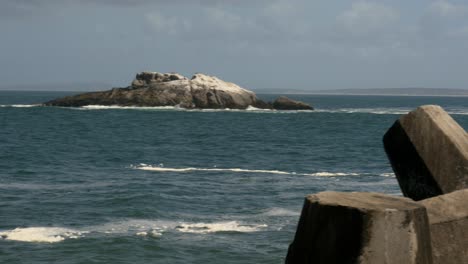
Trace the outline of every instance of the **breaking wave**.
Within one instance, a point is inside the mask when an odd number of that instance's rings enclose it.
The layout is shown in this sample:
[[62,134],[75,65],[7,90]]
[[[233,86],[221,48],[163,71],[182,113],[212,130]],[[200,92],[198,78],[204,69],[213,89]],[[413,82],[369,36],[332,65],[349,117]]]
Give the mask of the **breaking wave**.
[[283,208],[279,208],[275,207],[273,208],[271,208],[262,213],[262,215],[269,216],[298,216],[300,215],[300,211],[295,211]]
[[76,109],[93,110],[105,110],[120,109],[124,110],[128,109],[141,110],[182,110],[184,109],[176,106],[165,106],[149,107],[129,106],[121,106],[113,105],[109,106],[101,105],[88,105],[86,106],[79,107]]
[[65,228],[53,227],[28,227],[26,228],[17,228],[8,231],[0,232],[0,237],[7,240],[27,242],[52,243],[60,242],[66,239],[75,239],[81,237],[85,232]]
[[[363,114],[394,115],[403,115],[415,109],[416,108],[347,108],[323,109],[307,110],[283,110],[263,109],[250,106],[245,109],[232,109],[228,108],[220,109],[189,109],[176,106],[156,106],[152,107],[136,106],[124,106],[112,105],[108,106],[104,105],[85,105],[87,106],[67,108],[67,109],[84,110],[137,110],[170,111],[201,112],[238,112],[261,113],[329,113],[352,114]],[[461,107],[463,108],[450,108],[444,109],[451,115],[468,115],[468,109]],[[5,107],[18,108],[44,107],[40,104],[14,104],[10,105],[0,105],[0,107],[7,108]]]
[[39,107],[42,105],[38,104],[14,104],[10,105],[0,105],[0,107],[4,107],[21,108],[26,108],[35,107]]
[[352,114],[359,113],[378,114],[385,114],[400,115],[405,114],[409,112],[414,109],[406,108],[341,108],[339,109],[319,109],[315,110],[315,112],[326,113],[341,113]]
[[223,172],[248,173],[274,174],[285,175],[313,176],[318,177],[327,177],[350,176],[357,176],[362,175],[358,173],[328,172],[302,173],[290,172],[286,171],[274,170],[252,169],[230,168],[219,168],[215,167],[211,168],[197,168],[193,167],[179,168],[174,168],[159,166],[154,166],[142,163],[136,166],[132,165],[130,167],[134,169],[149,171],[160,172],[182,172],[180,173],[189,172],[200,171]]
[[153,238],[158,238],[162,236],[164,232],[174,231],[178,232],[200,234],[204,234],[222,232],[256,232],[269,227],[265,224],[251,224],[241,223],[237,221],[227,221],[207,223],[200,222],[196,223],[150,220],[127,220],[108,223],[96,226],[91,226],[80,229],[74,229],[59,227],[20,227],[10,230],[0,231],[0,239],[15,241],[35,243],[53,243],[62,242],[68,239],[77,239],[89,236],[127,236],[131,235],[148,237]]
[[162,106],[146,107],[140,106],[123,106],[113,105],[109,106],[101,105],[86,105],[88,106],[76,107],[71,109],[86,110],[146,110],[152,110],[156,111],[159,110],[163,110],[193,112],[246,112],[269,113],[298,113],[303,112],[305,113],[314,111],[310,110],[298,110],[288,111],[268,109],[257,108],[249,105],[246,109],[233,109],[229,108],[215,109],[192,109],[184,108],[177,106]]
[[[415,109],[416,107],[412,108],[348,108],[326,109],[317,109],[312,112],[319,113],[333,113],[356,114],[362,114],[360,113],[366,114],[389,115],[401,115],[406,114],[411,111]],[[468,109],[457,109],[445,109],[449,115],[468,115]]]
[[248,232],[257,232],[267,227],[267,224],[260,224],[254,225],[242,224],[236,221],[230,221],[226,222],[204,223],[181,224],[175,228],[181,232],[203,234],[219,232],[239,232],[243,233]]

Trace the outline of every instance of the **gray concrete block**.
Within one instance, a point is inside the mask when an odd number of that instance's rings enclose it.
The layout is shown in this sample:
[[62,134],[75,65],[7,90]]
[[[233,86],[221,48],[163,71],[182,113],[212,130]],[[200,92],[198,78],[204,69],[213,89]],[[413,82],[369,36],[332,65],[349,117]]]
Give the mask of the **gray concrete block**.
[[415,110],[401,117],[387,132],[384,137],[384,147],[404,195],[415,200],[421,200],[458,190],[468,188],[468,133],[440,107],[434,105],[420,106]]
[[338,263],[359,263],[366,264],[370,263],[395,264],[423,264],[432,263],[430,235],[426,210],[423,206],[406,198],[374,193],[351,193],[323,192],[318,194],[307,196],[304,205],[294,240],[290,246],[286,260],[287,264],[298,263],[325,263],[329,264]]
[[426,207],[429,219],[431,234],[433,258],[435,264],[453,264],[468,263],[468,189],[462,190],[420,201],[420,203]]

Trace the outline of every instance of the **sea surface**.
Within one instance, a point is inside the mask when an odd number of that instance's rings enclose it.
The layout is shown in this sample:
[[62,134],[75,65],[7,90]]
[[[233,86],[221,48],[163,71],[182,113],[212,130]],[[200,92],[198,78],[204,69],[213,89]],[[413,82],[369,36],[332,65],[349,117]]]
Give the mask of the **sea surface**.
[[[322,191],[367,191],[401,195],[397,182],[382,147],[382,136],[399,116],[422,104],[440,104],[464,127],[468,129],[468,98],[444,97],[353,96],[291,95],[316,107],[315,111],[215,110],[187,110],[176,108],[130,108],[93,106],[78,108],[41,107],[38,103],[69,94],[65,92],[24,92],[0,91],[0,263],[283,263],[289,244],[293,238],[305,195]],[[275,95],[260,95],[264,100],[273,99]]]

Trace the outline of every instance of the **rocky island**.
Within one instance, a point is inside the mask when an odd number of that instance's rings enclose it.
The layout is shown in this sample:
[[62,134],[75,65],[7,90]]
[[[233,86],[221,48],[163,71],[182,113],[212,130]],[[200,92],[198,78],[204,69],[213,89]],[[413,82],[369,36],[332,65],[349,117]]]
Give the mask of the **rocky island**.
[[130,86],[123,88],[115,88],[105,91],[91,92],[60,98],[44,103],[45,106],[78,107],[89,105],[108,105],[131,106],[177,106],[190,109],[222,109],[226,108],[235,109],[244,109],[251,107],[266,109],[291,110],[314,110],[311,106],[305,103],[293,100],[283,96],[278,98],[273,102],[265,102],[257,98],[256,94],[233,83],[226,82],[216,77],[198,73],[189,79],[180,74],[176,73],[143,72],[138,74]]

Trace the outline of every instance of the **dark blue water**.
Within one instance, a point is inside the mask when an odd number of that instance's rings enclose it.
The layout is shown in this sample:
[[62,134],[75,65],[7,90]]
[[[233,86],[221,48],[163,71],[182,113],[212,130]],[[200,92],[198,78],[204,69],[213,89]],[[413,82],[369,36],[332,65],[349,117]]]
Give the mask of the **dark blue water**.
[[[384,133],[400,115],[422,104],[440,104],[466,129],[468,125],[468,103],[466,98],[425,97],[321,96],[296,95],[291,97],[311,103],[318,109],[313,112],[234,111],[187,111],[179,109],[77,108],[73,109],[33,106],[38,103],[68,94],[57,92],[0,92],[0,235],[0,263],[282,263],[294,233],[305,195],[325,190],[346,191],[372,191],[401,195],[383,150],[381,140]],[[273,96],[263,95],[267,100]]]

